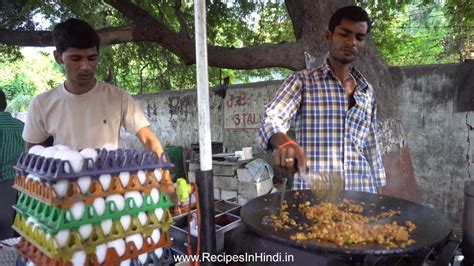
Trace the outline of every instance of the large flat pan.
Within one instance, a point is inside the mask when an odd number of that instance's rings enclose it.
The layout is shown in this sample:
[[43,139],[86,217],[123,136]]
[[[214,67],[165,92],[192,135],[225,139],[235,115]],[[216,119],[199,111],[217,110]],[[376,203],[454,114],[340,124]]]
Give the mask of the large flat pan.
[[[263,218],[277,211],[279,204],[279,194],[275,193],[266,195],[253,199],[243,206],[241,210],[241,217],[249,229],[264,237],[298,248],[309,251],[313,251],[325,253],[343,253],[353,255],[392,255],[415,252],[426,248],[433,247],[448,238],[451,232],[451,228],[445,215],[431,208],[416,203],[393,197],[383,196],[371,193],[348,191],[342,191],[338,200],[345,198],[359,203],[364,202],[364,210],[363,215],[372,216],[388,210],[400,210],[402,215],[390,218],[390,222],[394,220],[403,225],[405,221],[409,220],[416,224],[417,229],[411,233],[412,237],[416,243],[405,248],[397,248],[387,249],[383,246],[372,244],[362,244],[344,247],[340,247],[330,242],[311,240],[299,241],[291,240],[290,236],[296,231],[276,231],[269,225],[262,224]],[[309,200],[313,205],[320,202],[307,190],[300,191],[298,197],[295,191],[288,191],[285,196],[285,200],[288,202],[290,217],[294,218],[297,222],[305,222],[305,218],[298,209],[298,204]],[[291,207],[294,203],[295,207]]]

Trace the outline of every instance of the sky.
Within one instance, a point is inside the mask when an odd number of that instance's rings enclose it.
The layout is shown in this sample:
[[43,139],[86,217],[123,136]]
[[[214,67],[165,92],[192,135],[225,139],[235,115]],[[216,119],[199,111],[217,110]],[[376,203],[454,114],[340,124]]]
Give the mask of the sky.
[[54,47],[23,47],[22,46],[21,51],[25,57],[31,57],[38,56],[39,54],[39,52],[46,52],[52,56],[53,56],[52,54],[55,49]]
[[[54,47],[52,46],[50,47],[22,47],[21,50],[24,56],[31,57],[40,55],[39,54],[39,52],[46,52],[52,55],[53,50],[54,52]],[[49,20],[45,19],[44,15],[38,12],[33,16],[33,20],[36,25],[36,29],[39,30],[46,30],[51,26],[51,22]]]

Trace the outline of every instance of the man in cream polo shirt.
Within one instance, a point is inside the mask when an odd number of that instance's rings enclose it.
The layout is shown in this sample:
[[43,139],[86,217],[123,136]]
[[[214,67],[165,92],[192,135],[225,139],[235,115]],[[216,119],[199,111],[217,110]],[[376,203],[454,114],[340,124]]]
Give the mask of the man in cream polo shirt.
[[[55,26],[53,36],[56,48],[54,55],[56,62],[63,65],[66,73],[66,81],[56,88],[36,96],[30,104],[24,130],[22,135],[28,147],[38,144],[46,146],[58,144],[65,145],[77,150],[88,147],[95,148],[100,148],[106,144],[113,144],[116,149],[118,146],[120,126],[130,133],[136,135],[146,151],[156,151],[160,156],[163,150],[160,142],[149,127],[149,123],[143,112],[128,93],[108,83],[96,80],[96,67],[99,61],[99,50],[100,42],[98,34],[87,22],[77,19],[70,19]],[[53,142],[48,141],[52,138]]]

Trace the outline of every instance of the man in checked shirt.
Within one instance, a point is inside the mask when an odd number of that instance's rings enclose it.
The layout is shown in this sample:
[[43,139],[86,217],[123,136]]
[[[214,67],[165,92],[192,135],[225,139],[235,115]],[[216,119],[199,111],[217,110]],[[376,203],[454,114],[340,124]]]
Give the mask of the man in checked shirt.
[[[363,49],[366,36],[370,31],[371,23],[367,14],[362,8],[355,6],[347,6],[336,11],[329,20],[329,28],[325,34],[329,49],[329,53],[323,64],[317,68],[310,69],[297,72],[287,78],[271,101],[266,107],[257,139],[260,146],[265,150],[273,149],[276,165],[287,169],[291,172],[305,171],[306,167],[313,172],[336,172],[343,176],[345,190],[363,191],[377,193],[379,188],[386,184],[386,177],[376,136],[376,114],[374,90],[364,77],[351,64]],[[292,140],[286,133],[290,127],[290,122],[296,119],[296,140]],[[293,189],[307,189],[307,185],[302,179],[294,178]]]

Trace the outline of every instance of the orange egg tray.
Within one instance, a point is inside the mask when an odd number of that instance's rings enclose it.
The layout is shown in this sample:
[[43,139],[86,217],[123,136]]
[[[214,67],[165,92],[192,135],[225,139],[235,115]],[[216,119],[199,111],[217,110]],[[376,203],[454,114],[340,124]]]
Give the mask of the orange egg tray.
[[51,184],[26,179],[24,175],[17,174],[13,187],[19,191],[32,195],[47,204],[53,206],[59,206],[63,208],[70,208],[73,202],[79,201],[83,201],[88,205],[92,204],[95,198],[108,196],[114,194],[123,194],[129,191],[141,191],[148,195],[152,188],[158,188],[162,191],[173,185],[171,182],[162,182],[167,180],[171,180],[169,170],[160,169],[162,176],[162,181],[158,182],[153,172],[146,172],[146,179],[144,185],[140,184],[137,174],[132,174],[126,187],[123,186],[119,176],[113,176],[110,183],[108,190],[105,192],[100,183],[97,179],[92,179],[88,190],[86,194],[82,194],[78,184],[75,180],[70,182],[69,183],[65,198],[59,198],[56,193]]

